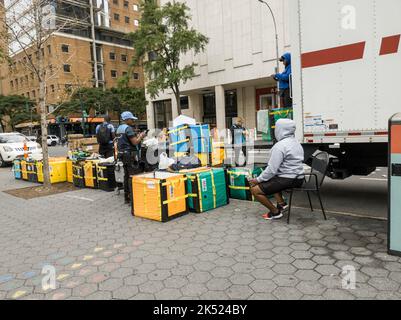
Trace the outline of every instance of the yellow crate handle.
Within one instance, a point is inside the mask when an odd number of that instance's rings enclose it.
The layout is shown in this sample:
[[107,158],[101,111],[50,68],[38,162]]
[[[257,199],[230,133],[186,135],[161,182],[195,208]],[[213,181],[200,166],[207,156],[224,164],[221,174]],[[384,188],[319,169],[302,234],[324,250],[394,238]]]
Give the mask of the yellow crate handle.
[[237,190],[250,190],[250,187],[246,187],[234,186],[229,186],[230,189]]
[[196,194],[188,194],[188,197],[191,198],[196,198],[199,196]]
[[189,198],[188,197],[188,195],[184,195],[186,196],[177,197],[169,200],[164,201],[163,204],[164,205],[179,201],[185,199]]
[[184,130],[188,129],[188,126],[184,126],[184,127],[179,128],[169,131],[168,130],[168,134],[179,132]]
[[172,143],[169,145],[173,146],[184,143],[191,141],[188,139],[184,139],[186,140],[177,141],[179,142]]

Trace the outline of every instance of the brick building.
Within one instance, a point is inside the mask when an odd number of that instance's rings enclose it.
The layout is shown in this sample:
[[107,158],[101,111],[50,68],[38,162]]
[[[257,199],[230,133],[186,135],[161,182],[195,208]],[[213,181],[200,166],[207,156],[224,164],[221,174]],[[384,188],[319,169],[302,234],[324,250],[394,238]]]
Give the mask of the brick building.
[[[53,6],[57,23],[63,21],[67,27],[59,28],[50,36],[43,48],[42,52],[44,56],[46,72],[46,102],[50,113],[62,102],[68,100],[74,89],[82,87],[90,87],[111,88],[116,86],[120,77],[126,75],[130,76],[130,85],[136,87],[144,87],[143,73],[140,68],[130,68],[130,63],[134,52],[132,42],[126,37],[127,33],[135,31],[139,24],[140,14],[138,0],[58,0],[49,2]],[[33,48],[29,50],[29,55],[18,49],[18,44],[11,43],[7,44],[12,60],[1,65],[1,91],[3,95],[19,94],[38,101],[39,91],[39,84],[34,72],[27,66],[27,59],[36,59],[37,52]],[[4,0],[6,19],[9,19],[6,12],[11,12],[15,6],[22,6],[22,2],[28,7],[32,0],[17,1],[13,0]],[[89,116],[88,123],[103,121],[94,109]],[[75,127],[79,130],[81,119],[81,114],[69,116],[71,123],[78,123]],[[49,123],[55,123],[54,116],[49,115]]]

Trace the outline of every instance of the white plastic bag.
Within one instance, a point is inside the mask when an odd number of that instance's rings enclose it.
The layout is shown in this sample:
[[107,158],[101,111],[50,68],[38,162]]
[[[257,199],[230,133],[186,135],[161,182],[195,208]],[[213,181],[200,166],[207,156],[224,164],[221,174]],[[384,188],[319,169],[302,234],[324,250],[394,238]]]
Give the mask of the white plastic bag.
[[159,161],[159,170],[164,170],[168,169],[171,165],[175,163],[175,160],[168,157],[167,153],[164,152],[160,154]]
[[146,140],[142,143],[147,147],[149,148],[152,147],[157,146],[158,144],[158,140],[155,138],[151,138]]

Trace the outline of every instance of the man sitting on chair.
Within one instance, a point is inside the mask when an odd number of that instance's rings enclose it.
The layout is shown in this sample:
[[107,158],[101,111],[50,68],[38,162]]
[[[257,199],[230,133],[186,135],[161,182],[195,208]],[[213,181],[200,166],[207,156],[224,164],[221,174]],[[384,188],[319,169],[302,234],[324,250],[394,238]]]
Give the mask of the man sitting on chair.
[[[256,179],[250,179],[251,191],[256,200],[257,200],[271,211],[262,216],[266,220],[271,220],[283,218],[283,213],[288,207],[282,196],[282,191],[293,188],[301,187],[304,181],[302,175],[304,171],[303,167],[304,153],[302,146],[295,138],[296,125],[294,121],[289,119],[281,119],[276,122],[275,134],[277,141],[271,151],[271,157],[268,166],[262,174]],[[274,195],[277,202],[277,207],[272,204],[268,197]]]

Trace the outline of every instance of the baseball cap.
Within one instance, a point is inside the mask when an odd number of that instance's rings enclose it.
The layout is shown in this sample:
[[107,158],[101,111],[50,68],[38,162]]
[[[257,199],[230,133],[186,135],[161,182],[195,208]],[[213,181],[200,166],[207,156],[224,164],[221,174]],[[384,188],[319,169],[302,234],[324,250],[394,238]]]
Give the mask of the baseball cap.
[[127,111],[125,113],[124,111],[121,115],[121,118],[123,121],[131,119],[134,120],[138,120],[138,118],[134,116],[131,112]]

